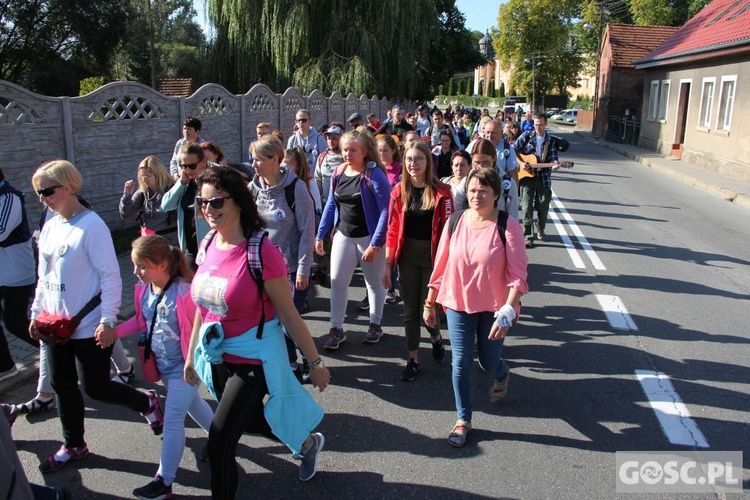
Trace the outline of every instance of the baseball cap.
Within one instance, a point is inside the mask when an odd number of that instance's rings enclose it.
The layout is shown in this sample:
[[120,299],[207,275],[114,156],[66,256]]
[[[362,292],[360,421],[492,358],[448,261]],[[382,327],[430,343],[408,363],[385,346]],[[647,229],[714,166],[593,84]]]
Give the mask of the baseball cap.
[[354,113],[348,118],[348,122],[351,122],[355,120],[362,120],[362,116],[358,113]]
[[342,136],[343,132],[341,128],[335,125],[333,125],[326,130],[323,135]]

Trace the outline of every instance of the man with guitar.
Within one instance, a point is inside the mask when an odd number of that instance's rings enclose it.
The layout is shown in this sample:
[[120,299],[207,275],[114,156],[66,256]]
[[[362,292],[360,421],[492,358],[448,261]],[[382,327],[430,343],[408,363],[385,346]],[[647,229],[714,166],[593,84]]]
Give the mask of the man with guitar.
[[[534,237],[543,240],[545,235],[545,228],[552,194],[551,185],[551,171],[560,169],[557,144],[546,132],[547,119],[544,114],[535,114],[534,119],[534,131],[524,132],[514,143],[520,169],[519,176],[522,224],[524,228],[524,236],[527,249],[534,246]],[[535,208],[537,213],[536,229],[533,224]]]

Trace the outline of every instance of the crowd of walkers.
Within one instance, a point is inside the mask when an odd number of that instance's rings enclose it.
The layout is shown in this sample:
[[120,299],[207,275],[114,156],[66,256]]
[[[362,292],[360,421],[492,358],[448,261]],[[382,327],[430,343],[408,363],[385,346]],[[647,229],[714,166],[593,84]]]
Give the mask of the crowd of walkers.
[[[310,308],[306,298],[313,283],[330,286],[330,329],[321,346],[333,356],[353,334],[345,325],[349,286],[357,266],[362,270],[368,295],[357,306],[369,313],[369,327],[359,337],[367,345],[383,340],[384,304],[403,303],[406,362],[399,376],[406,382],[415,380],[423,367],[418,351],[425,325],[436,363],[446,358],[444,327],[450,344],[457,421],[448,434],[449,445],[463,446],[472,428],[473,360],[494,377],[489,399],[497,403],[507,395],[510,372],[502,357],[503,342],[520,315],[520,297],[527,292],[527,248],[543,237],[551,190],[549,170],[557,168],[557,141],[547,133],[545,115],[529,116],[520,124],[509,118],[419,106],[413,116],[397,103],[382,124],[375,115],[350,115],[347,125],[334,121],[318,133],[308,109],[295,112],[295,131],[287,140],[267,123],[258,123],[246,162],[228,163],[217,142],[203,140],[200,120],[187,117],[168,166],[155,156],[145,157],[124,187],[119,203],[120,217],[137,221],[142,235],[132,243],[135,317],[118,325],[122,283],[111,234],[96,212],[79,194],[85,182],[75,165],[63,160],[46,161],[33,175],[31,183],[47,213],[33,236],[23,193],[8,183],[0,169],[0,289],[4,324],[10,333],[41,349],[38,394],[26,403],[1,405],[10,426],[19,414],[57,410],[62,426],[62,447],[41,461],[40,472],[50,473],[90,453],[84,434],[84,404],[79,385],[94,400],[120,405],[140,413],[153,433],[163,436],[161,459],[153,480],[132,492],[139,498],[170,498],[185,444],[184,420],[187,413],[209,436],[200,457],[210,463],[213,498],[234,498],[237,490],[236,445],[243,432],[259,433],[284,442],[300,463],[299,480],[312,479],[326,438],[315,430],[324,414],[302,383],[324,390],[331,377],[301,316]],[[135,371],[118,339],[139,333],[138,354],[145,382],[162,382],[165,399],[156,390],[140,391],[134,388]],[[0,330],[0,380],[17,372]],[[197,393],[202,382],[219,404],[215,410]],[[536,170],[526,155],[532,155],[552,169]],[[519,169],[529,174],[519,181]]]

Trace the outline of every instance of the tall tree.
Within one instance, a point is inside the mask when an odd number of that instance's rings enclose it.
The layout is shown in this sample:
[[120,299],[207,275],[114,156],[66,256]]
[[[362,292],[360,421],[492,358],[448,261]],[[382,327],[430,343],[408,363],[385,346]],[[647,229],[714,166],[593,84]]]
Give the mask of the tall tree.
[[195,80],[202,80],[204,62],[202,52],[206,38],[194,20],[196,13],[190,0],[132,0],[127,3],[128,21],[125,27],[123,39],[112,59],[112,73],[115,78],[136,80],[156,87],[160,79],[170,77],[191,77]]
[[84,77],[101,74],[105,71],[112,51],[119,41],[126,15],[121,0],[4,0],[0,5],[0,78],[20,84],[32,90],[49,95],[77,95],[79,80]]
[[580,2],[573,0],[510,0],[499,7],[497,35],[494,40],[494,47],[501,66],[515,68],[509,85],[517,91],[532,96],[535,92],[538,105],[544,95],[552,92],[565,93],[568,85],[576,85],[582,62],[580,52],[573,47],[570,41],[570,35],[574,25],[573,20],[580,17]]

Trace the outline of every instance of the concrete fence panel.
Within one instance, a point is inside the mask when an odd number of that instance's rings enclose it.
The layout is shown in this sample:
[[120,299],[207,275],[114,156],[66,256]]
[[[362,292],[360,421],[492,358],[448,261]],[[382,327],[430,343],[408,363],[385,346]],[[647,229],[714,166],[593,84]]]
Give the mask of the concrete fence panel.
[[317,89],[306,98],[296,88],[289,88],[281,96],[262,84],[254,85],[246,94],[234,95],[218,84],[206,84],[189,97],[168,97],[143,84],[132,82],[113,82],[81,97],[49,97],[38,95],[12,83],[0,80],[0,160],[7,179],[29,196],[27,206],[32,218],[40,206],[33,202],[30,178],[40,163],[55,159],[66,159],[74,163],[85,179],[81,194],[93,204],[95,209],[113,230],[133,223],[119,220],[118,205],[124,181],[136,178],[137,166],[147,155],[156,155],[168,167],[176,141],[181,137],[182,123],[187,116],[195,116],[202,121],[202,137],[217,142],[229,162],[246,161],[249,142],[255,139],[255,126],[265,121],[289,137],[293,133],[296,109],[308,108],[313,116],[313,126],[319,129],[335,120],[345,122],[351,113],[360,112],[364,116],[371,110],[384,120],[390,102],[384,98],[349,95],[345,99],[336,92],[327,98]]

